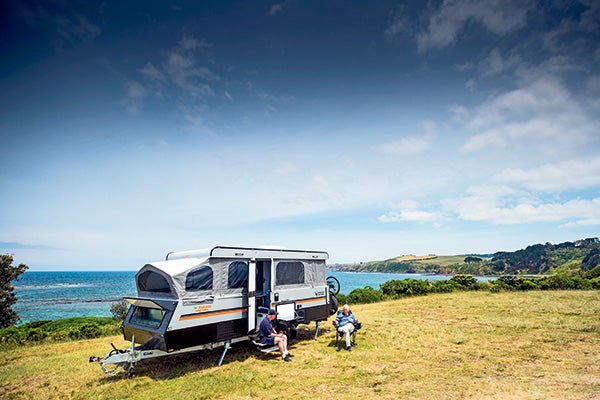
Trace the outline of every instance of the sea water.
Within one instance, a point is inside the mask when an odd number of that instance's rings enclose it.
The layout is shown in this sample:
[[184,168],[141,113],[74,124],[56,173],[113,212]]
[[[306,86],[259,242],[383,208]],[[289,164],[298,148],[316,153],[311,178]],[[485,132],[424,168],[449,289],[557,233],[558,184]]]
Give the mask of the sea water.
[[[135,271],[77,271],[49,272],[26,271],[19,281],[15,282],[16,293],[18,300],[14,307],[23,322],[39,320],[52,320],[72,317],[91,316],[111,316],[110,306],[124,297],[136,296]],[[382,283],[390,280],[412,278],[417,279],[442,280],[451,278],[451,276],[439,275],[378,273],[362,273],[329,271],[328,275],[336,277],[340,283],[340,292],[348,295],[353,289],[370,286],[378,290]],[[485,280],[490,278],[480,277],[479,280]]]

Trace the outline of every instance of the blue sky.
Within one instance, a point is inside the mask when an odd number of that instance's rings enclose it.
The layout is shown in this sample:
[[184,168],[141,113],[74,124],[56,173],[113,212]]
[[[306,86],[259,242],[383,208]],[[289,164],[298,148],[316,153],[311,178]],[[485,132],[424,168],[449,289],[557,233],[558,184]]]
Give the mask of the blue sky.
[[8,1],[1,4],[0,123],[0,181],[3,191],[0,213],[0,250],[37,269],[135,269],[147,261],[161,259],[169,251],[220,245],[271,245],[328,250],[332,262],[366,261],[404,254],[461,254],[515,250],[533,243],[557,242],[600,235],[600,3],[591,1],[449,0],[423,2],[380,1],[144,2],[144,6],[109,1],[63,2]]

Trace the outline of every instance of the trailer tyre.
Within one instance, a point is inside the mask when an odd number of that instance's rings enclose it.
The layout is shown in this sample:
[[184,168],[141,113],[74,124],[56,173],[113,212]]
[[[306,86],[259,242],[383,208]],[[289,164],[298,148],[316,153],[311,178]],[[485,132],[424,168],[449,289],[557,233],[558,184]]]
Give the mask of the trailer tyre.
[[135,372],[135,367],[132,365],[131,367],[130,365],[127,371],[127,376],[128,378],[132,378],[134,376]]
[[338,310],[339,306],[339,303],[337,297],[332,293],[330,293],[330,315],[334,315]]

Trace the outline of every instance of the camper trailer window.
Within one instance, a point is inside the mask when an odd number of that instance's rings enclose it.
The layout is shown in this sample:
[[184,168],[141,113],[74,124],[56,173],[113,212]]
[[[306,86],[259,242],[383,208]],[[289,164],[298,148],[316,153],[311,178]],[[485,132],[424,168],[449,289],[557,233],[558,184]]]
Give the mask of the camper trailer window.
[[146,271],[139,275],[138,280],[139,291],[155,292],[166,293],[170,293],[171,289],[169,284],[165,278],[161,275],[155,272],[151,271]]
[[280,262],[277,264],[276,275],[276,284],[279,285],[304,284],[305,280],[305,276],[304,267],[303,263],[299,262],[289,262]]
[[207,266],[204,266],[188,274],[186,278],[186,291],[193,291],[212,290],[213,286],[213,271],[211,267]]
[[244,262],[239,261],[235,261],[229,265],[228,274],[228,288],[246,288],[248,283],[248,265]]
[[141,307],[136,306],[132,317],[131,318],[131,323],[150,327],[154,328],[158,328],[161,324],[165,314],[165,310]]

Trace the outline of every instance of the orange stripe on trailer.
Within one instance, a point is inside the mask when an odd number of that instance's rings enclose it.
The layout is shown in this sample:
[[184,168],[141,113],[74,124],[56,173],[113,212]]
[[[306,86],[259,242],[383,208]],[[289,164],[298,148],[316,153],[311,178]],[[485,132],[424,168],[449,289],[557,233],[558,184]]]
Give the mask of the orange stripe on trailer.
[[200,313],[198,314],[181,316],[178,320],[189,320],[193,319],[210,317],[214,316],[232,314],[244,312],[247,308],[238,308],[240,309],[236,309],[221,311],[217,311],[205,313]]
[[296,303],[300,303],[300,304],[304,303],[320,301],[322,300],[325,301],[326,299],[326,297],[320,297],[316,298],[306,299],[296,301]]

